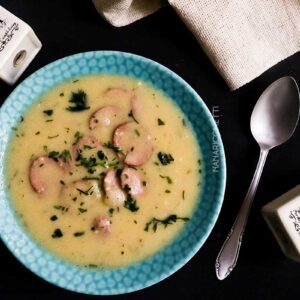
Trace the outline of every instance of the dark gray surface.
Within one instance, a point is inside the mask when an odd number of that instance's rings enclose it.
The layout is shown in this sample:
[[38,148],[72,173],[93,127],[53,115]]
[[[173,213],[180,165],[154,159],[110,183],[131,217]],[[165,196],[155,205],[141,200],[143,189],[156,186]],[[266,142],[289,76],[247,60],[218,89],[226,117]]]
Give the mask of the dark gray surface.
[[[135,53],[152,59],[170,68],[186,80],[200,95],[210,109],[217,105],[220,112],[219,125],[225,148],[227,158],[228,176],[226,195],[221,214],[211,235],[203,247],[189,263],[172,276],[156,285],[141,291],[111,298],[132,299],[226,299],[231,296],[235,299],[283,299],[289,296],[297,299],[300,292],[299,280],[300,276],[300,265],[284,257],[261,216],[260,211],[261,206],[298,184],[300,177],[300,128],[296,130],[294,137],[283,146],[271,152],[265,167],[244,239],[238,265],[229,278],[222,282],[217,281],[214,269],[215,258],[243,200],[252,176],[258,158],[259,150],[250,133],[249,122],[252,109],[260,94],[269,83],[283,75],[292,75],[300,84],[300,55],[297,54],[276,66],[249,84],[237,91],[231,92],[206,57],[192,35],[172,10],[166,7],[155,14],[125,28],[114,28],[107,24],[100,18],[89,0],[40,1],[36,0],[1,0],[0,4],[30,24],[42,42],[44,47],[23,75],[20,81],[36,70],[55,60],[71,54],[92,50],[117,50]],[[23,267],[0,242],[0,299],[87,299],[88,296],[72,293],[56,287],[42,280]],[[0,82],[0,98],[1,104],[14,88]]]

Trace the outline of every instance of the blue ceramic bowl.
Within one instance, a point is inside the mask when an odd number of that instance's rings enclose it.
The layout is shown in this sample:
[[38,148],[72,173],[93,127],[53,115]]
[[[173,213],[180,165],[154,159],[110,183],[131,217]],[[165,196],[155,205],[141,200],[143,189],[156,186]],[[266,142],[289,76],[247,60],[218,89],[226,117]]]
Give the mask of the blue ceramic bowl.
[[[70,56],[54,62],[37,71],[21,83],[11,94],[0,109],[0,133],[1,139],[0,150],[0,233],[2,240],[19,261],[30,270],[42,278],[60,287],[81,293],[101,295],[108,295],[126,293],[145,288],[158,282],[169,276],[180,268],[196,254],[206,240],[212,229],[219,214],[223,199],[226,176],[225,156],[221,139],[216,125],[208,109],[197,93],[182,79],[170,70],[155,62],[145,58],[128,53],[105,51],[95,51]],[[125,75],[142,80],[161,90],[174,101],[180,107],[191,123],[198,141],[200,145],[203,159],[203,177],[202,186],[197,207],[191,219],[173,242],[168,245],[161,251],[141,262],[125,267],[109,270],[86,268],[73,265],[49,253],[30,236],[18,219],[13,209],[7,189],[7,182],[5,174],[5,164],[7,148],[12,129],[31,105],[43,94],[53,87],[68,79],[80,76],[99,73]]]

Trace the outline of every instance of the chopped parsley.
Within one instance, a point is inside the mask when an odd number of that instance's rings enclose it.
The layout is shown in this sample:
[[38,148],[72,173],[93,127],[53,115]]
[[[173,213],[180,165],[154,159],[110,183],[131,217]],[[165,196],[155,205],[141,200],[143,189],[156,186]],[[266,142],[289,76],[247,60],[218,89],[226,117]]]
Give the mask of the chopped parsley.
[[134,121],[134,123],[135,121],[138,125],[139,123],[135,117],[131,109],[130,112],[128,114],[129,118],[130,116]]
[[162,165],[167,165],[171,163],[173,160],[174,162],[174,159],[171,154],[163,153],[165,152],[159,152],[157,156]]
[[172,184],[173,183],[172,179],[168,176],[159,175],[161,178],[166,179],[168,184]]
[[75,140],[73,144],[74,146],[82,137],[83,139],[83,134],[78,131],[74,134],[74,136]]
[[59,156],[59,159],[60,157],[63,161],[64,162],[66,163],[67,162],[70,160],[71,160],[71,155],[69,151],[70,150],[63,150]]
[[84,177],[82,177],[81,180],[100,180],[101,178],[102,177],[92,176],[90,177],[86,176]]
[[[125,184],[124,188],[123,188],[126,193],[129,193],[131,189],[128,184]],[[125,175],[127,175],[126,173]]]
[[101,150],[100,149],[97,153],[98,158],[101,160],[107,160],[107,158],[103,151]]
[[95,157],[88,157],[90,158],[83,157],[79,152],[78,155],[76,159],[77,162],[78,160],[78,164],[75,165],[78,166],[82,166],[87,169],[88,173],[92,174],[96,171],[95,167],[97,166],[97,162]]
[[63,235],[62,231],[58,228],[56,229],[55,229],[52,235],[52,238],[61,238]]
[[146,181],[142,181],[143,186],[146,186],[147,184],[147,182]]
[[139,133],[138,129],[135,129],[134,131],[137,136],[139,137],[140,135],[140,131]]
[[171,193],[171,191],[167,189],[166,191],[165,189],[165,193]]
[[62,91],[59,96],[62,97],[64,96],[64,93]]
[[159,126],[165,125],[165,122],[163,121],[159,118],[157,120]]
[[60,180],[60,183],[63,185],[65,185],[65,182],[62,180]]
[[22,115],[20,118],[20,122],[23,122],[24,121],[24,117]]
[[51,221],[55,221],[59,218],[55,215],[54,215],[53,216],[52,215],[50,219]]
[[124,203],[124,207],[131,211],[131,212],[135,212],[139,210],[139,206],[138,208],[137,203],[135,199],[134,200],[130,194],[128,194],[126,201]]
[[185,128],[186,126],[186,122],[184,118],[182,118],[182,123]]
[[92,185],[90,188],[85,191],[82,190],[78,188],[76,188],[77,192],[78,190],[80,194],[83,194],[89,196],[87,195],[91,195],[91,191],[90,193],[88,192],[92,189]]
[[82,208],[78,208],[78,209],[80,213],[84,213],[87,212],[87,209]]
[[34,134],[37,135],[41,134],[40,133],[40,131],[38,131]]
[[60,135],[59,134],[52,136],[48,136],[48,139],[52,139],[58,137]]
[[62,212],[67,211],[67,208],[61,205],[55,205],[52,207],[58,210],[61,210]]
[[[48,153],[48,157],[54,159],[56,161],[58,161],[58,159],[62,159],[64,163],[69,162],[67,161],[71,160],[71,155],[69,151],[68,150],[64,150],[60,153],[56,151],[51,151]],[[44,146],[44,149],[47,153],[47,146]]]
[[111,217],[112,217],[114,212],[114,208],[110,208],[108,211],[108,215]]
[[71,112],[78,112],[90,109],[89,105],[88,107],[87,95],[83,90],[79,90],[76,92],[72,92],[71,98],[69,99],[69,103],[71,103],[72,104],[68,107],[66,109]]
[[48,116],[52,116],[53,112],[53,109],[48,109],[50,110],[44,110],[43,113]]
[[185,190],[183,190],[182,193],[182,199],[185,199]]
[[117,147],[113,145],[109,142],[105,143],[103,145],[105,148],[112,149],[114,152],[124,154],[121,148]]
[[54,159],[56,162],[58,160],[59,152],[55,151],[52,151],[48,153],[48,157]]
[[75,232],[73,235],[76,237],[79,237],[85,234],[85,232],[83,231],[79,232]]
[[159,224],[164,225],[164,229],[165,228],[169,225],[173,224],[174,223],[178,220],[187,221],[189,220],[189,218],[183,217],[177,217],[177,215],[173,214],[171,215],[170,215],[164,219],[161,219],[153,218],[147,223],[146,224],[144,230],[147,231],[152,228],[152,229],[155,233]]

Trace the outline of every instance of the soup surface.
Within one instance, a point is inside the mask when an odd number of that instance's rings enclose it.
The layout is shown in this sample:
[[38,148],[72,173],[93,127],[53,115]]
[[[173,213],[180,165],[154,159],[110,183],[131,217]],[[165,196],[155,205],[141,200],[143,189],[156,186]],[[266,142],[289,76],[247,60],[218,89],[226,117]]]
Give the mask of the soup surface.
[[191,217],[196,204],[201,183],[201,161],[199,148],[192,131],[182,112],[162,93],[145,83],[126,77],[103,75],[93,75],[67,81],[51,90],[29,109],[15,129],[8,153],[7,175],[9,189],[14,208],[29,232],[42,246],[58,256],[75,264],[93,267],[116,267],[126,265],[143,259],[157,252],[174,238]]

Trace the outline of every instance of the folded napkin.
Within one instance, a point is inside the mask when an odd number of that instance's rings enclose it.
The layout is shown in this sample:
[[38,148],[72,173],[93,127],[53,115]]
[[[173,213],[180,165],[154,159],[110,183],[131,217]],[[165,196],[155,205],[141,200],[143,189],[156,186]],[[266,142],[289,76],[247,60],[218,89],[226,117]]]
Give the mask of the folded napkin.
[[[231,89],[236,89],[255,78],[275,64],[300,50],[300,0],[294,0],[197,0],[168,0],[169,4],[174,8],[178,15],[192,32],[211,61],[228,84]],[[115,26],[124,26],[152,13],[162,6],[165,1],[153,0],[92,0],[98,12],[109,22]]]

